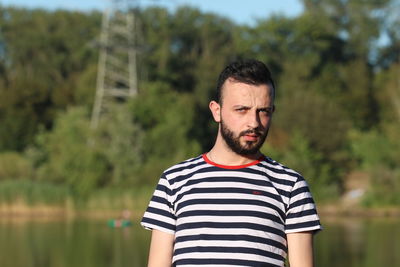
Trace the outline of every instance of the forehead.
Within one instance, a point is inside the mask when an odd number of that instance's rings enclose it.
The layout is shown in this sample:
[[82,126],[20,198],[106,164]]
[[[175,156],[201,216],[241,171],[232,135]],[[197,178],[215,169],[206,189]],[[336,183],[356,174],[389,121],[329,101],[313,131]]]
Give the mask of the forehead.
[[256,85],[239,82],[232,79],[227,79],[222,87],[222,95],[221,99],[224,103],[228,102],[234,104],[245,104],[256,103],[259,105],[271,105],[273,100],[273,89],[271,85],[265,84]]

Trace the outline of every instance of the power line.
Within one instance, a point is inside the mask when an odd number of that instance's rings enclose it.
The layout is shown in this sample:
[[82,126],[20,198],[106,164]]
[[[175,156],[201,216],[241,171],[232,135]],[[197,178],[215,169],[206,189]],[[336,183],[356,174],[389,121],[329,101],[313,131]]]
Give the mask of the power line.
[[137,59],[137,45],[138,33],[136,28],[137,20],[136,12],[138,5],[137,1],[133,0],[112,0],[110,7],[105,10],[103,15],[100,39],[100,49],[98,67],[96,93],[92,112],[91,125],[94,129],[98,126],[101,115],[107,111],[107,107],[111,101],[120,100],[135,96],[138,90]]

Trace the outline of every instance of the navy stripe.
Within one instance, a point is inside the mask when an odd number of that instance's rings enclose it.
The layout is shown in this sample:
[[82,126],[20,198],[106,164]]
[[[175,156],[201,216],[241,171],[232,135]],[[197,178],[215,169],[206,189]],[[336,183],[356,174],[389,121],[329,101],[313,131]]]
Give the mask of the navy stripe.
[[195,216],[224,216],[242,217],[240,216],[247,217],[254,217],[266,219],[270,220],[279,224],[284,223],[284,221],[280,218],[269,213],[262,212],[249,210],[192,210],[194,211],[189,211],[179,214],[180,219],[181,218]]
[[310,221],[301,223],[297,223],[288,225],[286,225],[285,230],[295,230],[307,228],[314,227],[319,227],[318,229],[320,229],[320,223],[319,220],[314,220],[316,221]]
[[203,204],[210,205],[251,205],[271,208],[272,209],[276,211],[281,217],[281,218],[285,218],[285,215],[283,211],[279,209],[280,208],[268,202],[259,200],[243,199],[191,199],[186,201],[179,203],[177,209],[177,213],[179,213],[179,210],[185,207],[192,205],[199,205]]
[[262,180],[249,177],[246,178],[242,177],[225,176],[221,177],[215,176],[214,177],[212,173],[209,173],[209,177],[198,178],[186,181],[186,183],[180,187],[173,190],[173,194],[175,194],[180,191],[184,187],[185,187],[201,183],[205,183],[207,182],[211,183],[222,182],[235,182],[247,184],[252,185],[262,186],[269,187],[273,187],[271,183],[268,179],[264,179]]
[[173,231],[177,230],[176,229],[175,225],[174,225],[161,221],[146,217],[143,217],[141,223],[146,223],[151,225],[152,227],[157,226],[168,229]]
[[280,236],[285,239],[285,235],[284,232],[278,229],[265,225],[258,224],[254,223],[242,222],[197,222],[195,223],[184,223],[177,226],[177,231],[179,231],[189,229],[207,228],[224,229],[246,229],[262,231],[275,234]]
[[282,267],[279,265],[275,265],[270,263],[266,263],[257,261],[245,260],[232,259],[228,258],[224,259],[214,259],[211,258],[207,259],[184,259],[176,261],[173,265],[175,267],[175,266],[186,265],[200,265],[198,266],[207,265],[223,265],[242,266],[263,267]]
[[175,216],[169,212],[167,211],[152,207],[148,207],[147,212],[163,216],[170,218],[174,220],[176,220],[176,216]]
[[262,161],[261,163],[262,165],[269,170],[275,173],[287,175],[292,177],[297,178],[302,177],[299,173],[295,172],[291,169],[284,166],[280,164],[274,165],[280,168],[275,168],[271,166],[269,165],[271,164],[262,164]]
[[297,218],[304,217],[302,216],[316,215],[317,213],[315,209],[311,209],[307,210],[304,210],[300,212],[294,213],[292,213],[288,214],[286,218],[288,219]]
[[188,253],[200,252],[201,253],[239,253],[248,254],[259,255],[270,258],[282,261],[285,260],[281,255],[272,252],[259,249],[255,248],[241,247],[231,247],[209,246],[205,247],[201,246],[194,246],[196,247],[192,247],[176,249],[174,254],[177,255]]
[[171,207],[171,203],[167,201],[169,200],[166,199],[158,196],[153,195],[152,200],[151,198],[151,202],[154,202],[164,204],[168,206],[169,207]]
[[281,189],[276,188],[276,189],[280,196],[284,196],[288,198],[290,197],[291,193],[287,191],[285,191]]
[[[237,169],[230,169],[220,168],[216,166],[210,165],[208,165],[203,168],[199,169],[198,169],[194,172],[197,174],[201,173],[205,173],[209,174],[214,172],[218,173],[219,172],[226,172],[227,174],[231,172],[242,173],[252,173],[257,174],[265,177],[265,173],[260,171],[249,168]],[[179,175],[178,171],[173,173],[178,174],[175,178],[171,179],[173,183],[180,182],[184,180],[193,175],[193,173]],[[186,171],[191,168],[189,168],[185,168],[181,169]],[[204,164],[200,164],[198,165],[202,165]]]
[[277,241],[270,239],[264,238],[257,236],[245,235],[241,234],[229,235],[204,234],[203,234],[198,235],[180,236],[176,238],[176,243],[184,242],[189,241],[244,241],[264,244],[266,245],[270,245],[283,250],[283,251],[287,252],[287,247],[285,246],[281,243]]
[[[206,165],[207,163],[203,161],[199,161],[198,163],[194,163],[189,165],[183,165],[190,162],[198,161],[201,156],[199,156],[199,157],[191,159],[192,160],[185,161],[179,164],[178,164],[171,168],[166,170],[164,173],[166,175],[179,172],[183,170],[188,170],[202,165]],[[182,166],[178,166],[181,164],[182,164]]]
[[312,198],[310,197],[306,198],[304,198],[294,202],[290,204],[289,209],[292,209],[296,207],[301,206],[308,204],[314,204],[314,202]]
[[291,196],[293,197],[299,194],[304,193],[308,193],[310,192],[308,187],[307,186],[303,186],[303,187],[298,188],[292,191],[292,192]]
[[[250,169],[246,169],[245,172],[262,176],[264,176],[268,177],[268,179],[276,183],[288,186],[292,186],[296,183],[294,182],[298,179],[297,178],[298,177],[290,173],[285,172],[283,173],[279,171],[275,171],[277,170],[273,168],[268,168],[266,169],[275,174],[284,174],[292,177],[297,179],[295,180],[291,181],[293,180],[279,178],[272,176],[272,174],[268,172],[259,170],[258,169],[254,169],[248,168]],[[258,166],[260,167],[265,169],[265,166]]]
[[172,196],[173,195],[172,190],[171,190],[164,185],[159,183],[156,188],[157,191],[160,191],[165,193],[170,196]]
[[[178,202],[184,196],[186,196],[192,194],[202,194],[202,193],[206,194],[213,193],[237,193],[251,195],[266,196],[270,198],[274,199],[279,202],[283,202],[282,201],[281,197],[276,194],[266,191],[259,189],[261,190],[248,189],[244,188],[224,187],[218,187],[214,188],[193,188],[186,192],[184,192],[178,195],[175,201]],[[270,186],[267,188],[271,188]]]

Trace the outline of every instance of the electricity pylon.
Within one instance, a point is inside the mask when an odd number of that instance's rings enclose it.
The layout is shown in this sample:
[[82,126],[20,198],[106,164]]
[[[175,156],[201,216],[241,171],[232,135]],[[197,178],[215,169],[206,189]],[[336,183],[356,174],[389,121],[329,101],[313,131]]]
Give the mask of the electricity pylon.
[[135,11],[138,5],[135,0],[111,0],[110,8],[106,9],[103,15],[100,39],[100,50],[98,67],[96,93],[92,113],[91,124],[92,128],[97,128],[102,113],[107,111],[107,106],[112,101],[124,99],[135,96],[138,90],[137,65],[137,52],[136,47],[137,35]]

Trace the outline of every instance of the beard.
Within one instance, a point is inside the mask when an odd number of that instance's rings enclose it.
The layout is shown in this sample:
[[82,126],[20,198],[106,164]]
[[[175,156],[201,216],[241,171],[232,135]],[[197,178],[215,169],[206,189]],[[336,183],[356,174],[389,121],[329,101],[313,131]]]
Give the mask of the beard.
[[[263,145],[268,134],[268,129],[264,131],[257,129],[251,129],[241,132],[236,136],[224,123],[222,119],[220,123],[221,129],[221,135],[230,149],[234,152],[240,155],[246,156],[247,155],[253,155],[259,152],[259,150]],[[240,141],[240,137],[241,137],[247,134],[256,134],[258,137],[257,141],[246,141],[243,145]]]

